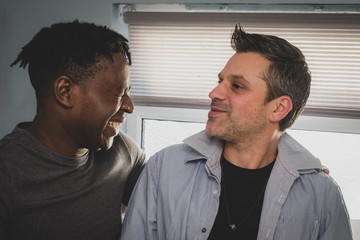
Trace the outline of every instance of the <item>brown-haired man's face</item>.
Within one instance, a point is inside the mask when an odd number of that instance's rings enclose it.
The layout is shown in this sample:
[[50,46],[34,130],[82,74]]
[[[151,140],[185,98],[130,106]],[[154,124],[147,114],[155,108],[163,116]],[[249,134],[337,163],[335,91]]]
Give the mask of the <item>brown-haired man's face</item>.
[[209,96],[212,100],[211,109],[209,112],[206,128],[207,133],[228,141],[239,141],[243,138],[249,137],[249,135],[263,131],[267,124],[269,111],[268,106],[264,104],[267,91],[267,86],[265,82],[262,78],[263,74],[267,71],[271,62],[259,54],[258,53],[236,53],[231,57],[224,68],[219,75],[219,85],[210,92]]

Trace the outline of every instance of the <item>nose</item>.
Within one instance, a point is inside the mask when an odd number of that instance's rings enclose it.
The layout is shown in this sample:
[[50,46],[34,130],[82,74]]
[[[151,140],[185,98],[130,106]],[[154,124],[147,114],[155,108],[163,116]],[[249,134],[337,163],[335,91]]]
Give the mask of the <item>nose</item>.
[[130,114],[133,113],[134,109],[134,104],[131,98],[128,94],[125,94],[123,97],[123,101],[121,106],[120,109],[121,110],[125,112]]
[[226,91],[224,82],[219,83],[209,94],[209,97],[212,99],[217,99],[222,100],[224,99],[226,94],[225,95],[225,91]]

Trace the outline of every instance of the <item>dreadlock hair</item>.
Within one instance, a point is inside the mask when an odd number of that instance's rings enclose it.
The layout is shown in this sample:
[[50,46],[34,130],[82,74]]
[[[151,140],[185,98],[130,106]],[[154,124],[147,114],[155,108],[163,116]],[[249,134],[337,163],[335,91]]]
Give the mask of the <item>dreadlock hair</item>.
[[292,110],[279,122],[280,131],[283,131],[291,126],[304,109],[306,103],[310,93],[311,75],[303,54],[299,49],[284,39],[272,35],[254,34],[246,33],[239,24],[237,24],[233,33],[231,41],[231,46],[237,53],[248,52],[254,52],[260,54],[272,62],[266,74],[265,72],[263,78],[267,85],[268,90],[265,104],[276,98],[283,96],[288,96],[292,99],[293,106]]
[[104,26],[98,26],[92,23],[80,22],[76,19],[75,21],[58,23],[52,25],[41,29],[28,44],[24,46],[14,62],[10,66],[20,63],[20,67],[25,69],[28,65],[28,70],[31,83],[35,90],[37,101],[41,101],[51,90],[52,83],[60,76],[65,75],[77,84],[84,86],[88,80],[104,67],[98,62],[103,58],[107,58],[113,62],[113,54],[120,53],[127,59],[129,65],[131,65],[131,57],[127,40],[121,35],[116,32],[111,30]]

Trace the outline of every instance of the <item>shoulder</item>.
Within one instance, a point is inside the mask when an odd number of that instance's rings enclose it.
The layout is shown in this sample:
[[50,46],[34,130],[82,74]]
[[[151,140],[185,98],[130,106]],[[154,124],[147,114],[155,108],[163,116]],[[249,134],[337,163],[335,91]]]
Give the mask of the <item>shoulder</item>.
[[155,162],[158,164],[164,164],[177,163],[181,162],[181,164],[183,164],[191,160],[202,158],[204,158],[204,156],[199,153],[194,149],[188,145],[183,143],[179,143],[181,144],[175,144],[167,147],[159,151],[152,156],[149,160],[150,161]]
[[121,132],[116,136],[114,138],[113,143],[110,149],[97,151],[94,152],[96,159],[108,159],[112,162],[117,162],[122,164],[122,166],[135,166],[133,165],[142,166],[145,164],[146,160],[145,154],[143,151],[129,136],[122,132]]
[[310,187],[310,186],[316,189],[319,188],[323,189],[326,188],[328,189],[333,188],[338,188],[339,186],[335,180],[329,175],[321,171],[319,172],[314,169],[310,169],[312,170],[299,170],[300,175],[299,179],[305,184]]
[[146,167],[150,173],[166,178],[173,179],[177,177],[181,178],[188,174],[190,174],[197,169],[200,165],[205,164],[206,161],[201,161],[207,159],[191,147],[186,144],[181,143],[169,146],[159,151],[152,156],[150,158],[146,166]]
[[300,176],[296,182],[296,186],[294,190],[299,187],[309,194],[309,195],[314,201],[318,201],[320,205],[327,204],[331,204],[331,202],[336,203],[343,201],[342,193],[340,187],[333,177],[323,172],[313,171],[309,173],[304,173],[300,170]]
[[129,147],[133,147],[138,148],[138,146],[134,140],[129,136],[125,133],[121,131],[120,131],[118,135],[114,138],[114,144],[123,144]]
[[14,131],[4,136],[0,141],[0,151],[2,152],[7,149],[10,148],[12,148],[19,143],[19,141],[23,136],[22,132],[20,131]]
[[10,159],[15,158],[19,158],[19,155],[25,151],[23,150],[27,148],[32,145],[28,136],[30,134],[25,132],[26,130],[15,128],[12,132],[5,136],[0,140],[0,159],[8,161]]
[[299,171],[300,175],[295,180],[291,186],[287,195],[285,204],[287,211],[291,212],[298,211],[305,211],[304,214],[307,214],[306,211],[303,209],[311,209],[312,213],[309,213],[308,214],[313,214],[323,219],[326,213],[332,212],[336,205],[340,208],[344,204],[343,198],[340,187],[332,177],[328,175],[323,172],[318,172],[315,170],[305,170],[303,171]]
[[135,141],[125,133],[121,131],[120,132],[114,139],[113,145],[112,148],[118,152],[122,152],[126,151],[127,152],[132,156],[142,155],[144,154],[143,150],[139,147]]

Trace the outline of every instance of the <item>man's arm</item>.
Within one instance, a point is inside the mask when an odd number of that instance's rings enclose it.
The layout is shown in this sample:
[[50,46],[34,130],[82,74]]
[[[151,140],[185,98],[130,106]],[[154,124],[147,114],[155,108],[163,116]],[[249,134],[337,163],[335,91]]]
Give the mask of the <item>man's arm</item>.
[[324,213],[325,215],[320,227],[319,239],[324,240],[336,240],[340,239],[343,240],[353,240],[351,226],[348,212],[340,189],[338,185],[334,183],[329,190],[328,195],[326,198]]
[[148,163],[143,170],[131,196],[129,204],[126,211],[124,223],[123,225],[121,239],[124,240],[145,239],[149,240],[158,239],[157,234],[157,217],[156,213],[157,205],[157,189],[158,177],[156,166],[156,159],[150,158]]

